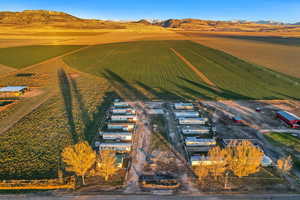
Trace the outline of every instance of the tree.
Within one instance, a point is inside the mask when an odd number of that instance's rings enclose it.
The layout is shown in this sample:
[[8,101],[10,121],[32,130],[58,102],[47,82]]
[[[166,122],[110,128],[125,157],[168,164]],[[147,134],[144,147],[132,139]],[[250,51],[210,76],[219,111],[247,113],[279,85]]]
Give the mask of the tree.
[[213,148],[208,152],[208,157],[211,162],[211,163],[209,166],[209,171],[213,178],[216,179],[221,176],[223,176],[226,170],[226,164],[227,166],[226,159],[226,150],[222,149],[218,146]]
[[203,184],[206,177],[207,178],[209,174],[209,169],[207,165],[201,164],[200,165],[194,168],[194,172],[197,176],[199,181],[199,183]]
[[95,173],[100,176],[101,176],[106,180],[104,181],[108,181],[109,177],[116,173],[118,170],[117,166],[116,165],[116,161],[115,152],[111,150],[102,150],[100,153],[100,157],[97,162]]
[[291,156],[287,156],[289,157],[284,157],[278,160],[277,163],[277,167],[281,172],[285,174],[286,173],[287,173],[292,169],[293,165],[292,159]]
[[226,161],[228,165],[228,169],[232,171],[236,176],[240,177],[247,176],[254,173],[258,172],[260,169],[261,160],[262,160],[264,154],[259,148],[254,146],[251,142],[247,141],[243,141],[236,144],[231,144],[225,149],[227,157],[226,156]]
[[96,154],[87,142],[80,142],[80,143],[66,147],[63,151],[62,153],[62,157],[63,161],[67,164],[67,168],[66,168],[68,171],[75,172],[77,176],[81,176],[82,178],[83,185],[85,185],[85,178],[84,178],[86,174],[91,168],[95,163],[96,159]]

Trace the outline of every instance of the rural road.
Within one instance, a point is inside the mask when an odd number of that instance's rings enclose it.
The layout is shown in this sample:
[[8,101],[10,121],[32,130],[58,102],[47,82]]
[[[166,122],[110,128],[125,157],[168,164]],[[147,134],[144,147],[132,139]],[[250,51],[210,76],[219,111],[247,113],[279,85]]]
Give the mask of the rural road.
[[171,196],[147,195],[77,195],[79,196],[73,195],[56,196],[38,195],[29,194],[27,195],[4,195],[0,196],[0,199],[15,200],[21,200],[25,199],[36,200],[90,200],[146,200],[253,200],[251,199],[260,200],[300,200],[300,195],[296,194],[262,194],[256,195],[252,194],[238,195],[205,195],[185,196],[181,195]]

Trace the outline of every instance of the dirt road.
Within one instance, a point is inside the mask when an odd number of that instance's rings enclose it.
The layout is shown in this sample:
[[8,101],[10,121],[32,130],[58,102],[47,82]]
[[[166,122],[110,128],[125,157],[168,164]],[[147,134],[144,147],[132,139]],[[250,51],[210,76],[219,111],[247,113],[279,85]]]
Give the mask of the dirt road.
[[150,142],[151,132],[150,127],[145,124],[149,124],[149,122],[143,111],[145,110],[144,106],[142,103],[138,102],[136,103],[132,103],[133,105],[132,106],[137,108],[138,112],[138,116],[137,127],[135,133],[133,144],[132,155],[132,164],[127,176],[127,182],[126,184],[127,186],[124,192],[127,193],[135,193],[140,191],[139,184],[139,177],[143,172],[144,167],[146,163],[146,153],[148,149]]

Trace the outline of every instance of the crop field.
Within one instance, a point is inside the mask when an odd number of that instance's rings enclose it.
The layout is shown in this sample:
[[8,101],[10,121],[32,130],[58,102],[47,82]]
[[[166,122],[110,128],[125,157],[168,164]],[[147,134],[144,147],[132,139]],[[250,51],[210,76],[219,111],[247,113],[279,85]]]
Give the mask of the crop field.
[[68,52],[79,48],[83,46],[62,46],[46,45],[44,46],[28,46],[16,47],[4,48],[0,48],[0,64],[2,64],[11,67],[17,68],[17,69],[32,65],[43,61],[63,54]]
[[299,33],[296,35],[292,33],[285,33],[274,35],[276,33],[248,33],[244,34],[240,33],[205,33],[190,31],[192,32],[179,32],[186,36],[190,39],[204,45],[223,51],[240,58],[269,68],[276,71],[300,78],[300,69],[298,66],[299,61],[300,44],[300,40]]
[[[70,69],[59,59],[46,63],[40,64],[30,69],[23,70],[22,73],[16,72],[1,79],[0,85],[29,85],[39,92],[36,96],[20,98],[15,104],[0,112],[0,130],[12,124],[14,124],[8,130],[0,134],[0,140],[1,144],[0,151],[0,163],[1,167],[0,172],[0,179],[24,179],[47,178],[53,178],[57,176],[57,170],[60,164],[60,153],[65,146],[73,143],[79,140],[85,139],[91,142],[95,134],[104,112],[104,107],[110,99],[109,86],[105,79],[80,72]],[[23,118],[17,121],[18,116],[22,116],[26,114]]]
[[[244,61],[223,52],[189,41],[140,41],[138,42],[128,42],[102,45],[98,45],[71,55],[64,58],[64,61],[70,66],[82,71],[106,78],[113,84],[124,87],[124,93],[128,92],[127,96],[134,94],[134,98],[144,99],[151,98],[186,99],[294,99],[298,99],[300,96],[297,92],[300,88],[298,84],[299,79],[290,77]],[[174,49],[182,55],[220,89],[220,91],[216,91],[204,82],[170,49]]]

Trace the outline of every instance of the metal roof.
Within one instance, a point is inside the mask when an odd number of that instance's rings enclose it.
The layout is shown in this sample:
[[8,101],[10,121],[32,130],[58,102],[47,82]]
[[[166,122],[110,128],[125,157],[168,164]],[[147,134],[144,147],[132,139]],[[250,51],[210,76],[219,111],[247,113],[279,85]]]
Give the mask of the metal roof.
[[0,88],[0,92],[18,92],[22,91],[22,90],[27,88],[27,86],[6,86],[8,87],[4,87]]
[[296,120],[300,120],[300,118],[297,116],[289,112],[285,111],[279,111],[276,113],[284,117],[285,118],[290,121]]

